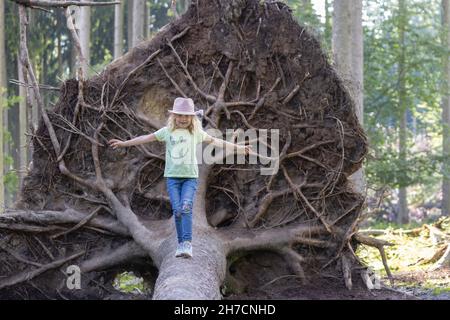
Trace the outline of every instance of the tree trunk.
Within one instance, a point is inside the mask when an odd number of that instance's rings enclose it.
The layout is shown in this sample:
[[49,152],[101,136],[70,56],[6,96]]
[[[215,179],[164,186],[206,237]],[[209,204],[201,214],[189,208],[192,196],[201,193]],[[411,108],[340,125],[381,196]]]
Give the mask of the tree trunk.
[[[90,64],[90,41],[91,19],[91,10],[89,6],[81,6],[80,9],[80,20],[78,28],[79,30],[79,34],[81,47],[84,60],[82,63],[82,67],[84,76],[87,77],[88,75],[88,67]],[[85,2],[89,0],[81,0]]]
[[149,32],[149,27],[150,11],[150,7],[151,7],[148,2],[144,0],[143,21],[143,37],[144,39],[148,37],[150,33]]
[[[402,164],[406,163],[407,155],[407,109],[406,78],[406,61],[405,52],[406,48],[405,39],[405,30],[407,21],[406,17],[405,2],[404,0],[399,0],[399,15],[398,19],[399,41],[400,51],[398,65],[398,81],[399,85],[398,94],[399,111],[400,115],[399,136],[399,159]],[[397,222],[401,224],[405,224],[409,222],[409,214],[407,198],[407,187],[400,187],[398,195],[399,195],[398,215]],[[405,183],[403,180],[401,183]]]
[[159,266],[159,275],[155,285],[155,292],[153,298],[157,300],[195,299],[203,300],[220,299],[222,296],[220,288],[225,279],[227,263],[225,248],[220,238],[216,237],[212,229],[193,224],[193,234],[197,235],[193,238],[193,259],[188,260],[184,260],[174,257],[174,252],[176,244],[176,235],[172,234],[170,238],[165,241],[159,249],[160,253],[164,256]]
[[183,12],[182,12],[184,15],[185,11],[186,13],[191,3],[191,0],[184,0],[183,3],[184,1]]
[[0,212],[3,212],[5,206],[5,202],[4,175],[4,157],[3,130],[8,128],[7,123],[5,124],[3,119],[4,113],[8,110],[5,108],[7,96],[6,93],[7,85],[6,78],[7,80],[6,69],[6,61],[5,40],[5,36],[4,32],[5,28],[4,22],[5,16],[5,5],[3,1],[1,1],[0,6],[0,124],[3,126],[0,129]]
[[352,18],[352,10],[350,1],[342,0],[337,0],[333,2],[333,15],[332,38],[332,49],[334,62],[345,83],[349,86],[352,80],[351,74],[352,60],[352,24],[351,26]]
[[330,5],[330,0],[325,0],[325,24],[324,37],[327,43],[327,46],[329,49],[330,45],[330,40],[332,37],[332,18],[330,13],[330,9],[332,5],[331,3]]
[[352,28],[351,32],[352,38],[352,70],[353,96],[355,101],[357,117],[361,125],[364,123],[363,118],[364,110],[363,106],[364,88],[363,56],[363,44],[362,5],[363,7],[362,0],[353,0],[352,18],[351,20]]
[[127,1],[127,51],[130,51],[133,46],[132,47],[133,31],[133,23],[134,17],[133,13],[134,1],[128,0]]
[[144,0],[134,0],[133,2],[132,35],[131,47],[134,47],[140,42],[144,39]]
[[[364,92],[364,74],[363,70],[364,66],[363,57],[364,59],[363,50],[363,37],[362,14],[362,0],[353,0],[352,19],[351,21],[352,25],[352,72],[353,96],[355,103],[356,114],[361,125],[363,127],[364,119],[364,106],[363,102]],[[355,191],[362,193],[364,193],[366,188],[363,167],[350,177],[350,178],[355,187]]]
[[[5,4],[1,2],[0,7],[0,107],[4,106],[3,113],[3,129],[5,132],[9,132],[8,109],[5,104],[8,98],[8,94],[7,90],[8,86],[7,78],[8,78],[6,70],[6,55],[5,48],[6,44],[5,33]],[[4,195],[4,200],[0,199],[0,203],[4,203],[5,207],[11,205],[11,194],[4,187],[3,178],[3,174],[9,171],[13,169],[13,165],[6,165],[2,162],[0,165],[3,165],[0,170],[3,170],[3,173],[0,177],[0,198],[2,194]],[[10,148],[9,141],[5,139],[3,146],[3,160],[10,155]],[[3,185],[3,193],[2,193],[1,189]]]
[[[450,57],[446,52],[443,56],[443,74],[442,81],[443,85],[442,92],[442,111],[443,139],[442,143],[443,147],[443,171],[442,194],[442,214],[449,216],[450,214],[450,161],[445,161],[445,159],[450,159],[450,93],[449,89],[450,81]],[[450,47],[450,0],[442,0],[442,22],[444,33],[442,42],[447,51]]]
[[[25,134],[27,129],[27,109],[26,90],[23,86],[19,86],[19,96],[21,99],[19,103],[19,193],[20,191],[25,177],[27,173],[28,163],[28,151],[30,154],[32,150],[28,150],[27,145],[27,139]],[[27,83],[24,77],[22,65],[19,58],[18,61],[18,75],[19,81],[23,83]]]
[[[363,45],[362,22],[362,0],[351,1],[343,0],[337,0],[333,2],[334,8],[334,12],[332,34],[332,44],[334,61],[344,80],[355,103],[355,111],[361,126],[363,123]],[[356,192],[363,193],[365,189],[364,177],[362,168],[349,177]]]
[[57,39],[57,51],[58,75],[63,75],[64,65],[63,55],[62,48],[62,30],[64,23],[63,18],[64,16],[61,11],[56,13],[57,25],[58,32]]
[[115,10],[114,27],[114,59],[116,59],[120,57],[123,53],[123,16],[124,2],[121,2],[120,5],[116,5],[114,6]]

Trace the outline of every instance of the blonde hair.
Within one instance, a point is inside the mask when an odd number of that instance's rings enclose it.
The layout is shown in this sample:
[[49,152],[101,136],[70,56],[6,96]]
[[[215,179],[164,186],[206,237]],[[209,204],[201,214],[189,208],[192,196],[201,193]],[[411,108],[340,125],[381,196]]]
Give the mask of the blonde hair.
[[[187,128],[191,134],[192,134],[201,130],[202,128],[202,124],[199,118],[195,115],[189,115],[190,120],[190,124]],[[177,127],[176,128],[175,114],[171,113],[168,118],[166,126],[168,127],[169,131],[174,131]]]

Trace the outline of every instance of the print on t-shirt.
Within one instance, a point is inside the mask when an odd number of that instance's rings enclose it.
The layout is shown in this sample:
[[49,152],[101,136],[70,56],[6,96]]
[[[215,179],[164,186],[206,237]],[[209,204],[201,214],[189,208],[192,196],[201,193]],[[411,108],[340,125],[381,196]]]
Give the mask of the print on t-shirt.
[[189,147],[187,145],[187,140],[186,138],[182,136],[178,137],[178,140],[171,135],[170,138],[170,143],[172,147],[169,151],[169,155],[172,159],[176,160],[177,159],[181,159],[185,158],[185,157],[189,151]]

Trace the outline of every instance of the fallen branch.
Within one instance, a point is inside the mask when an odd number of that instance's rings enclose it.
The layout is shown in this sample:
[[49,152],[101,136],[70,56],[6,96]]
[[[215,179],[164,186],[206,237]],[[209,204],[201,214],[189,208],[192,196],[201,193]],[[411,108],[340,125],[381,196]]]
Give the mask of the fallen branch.
[[88,223],[98,212],[101,208],[105,208],[107,207],[100,206],[97,208],[90,214],[84,218],[77,224],[73,227],[67,230],[56,234],[51,236],[51,239],[54,239],[63,235],[65,235],[76,230],[77,230]]
[[70,6],[103,6],[120,4],[120,1],[108,2],[101,2],[87,1],[83,2],[79,1],[71,1],[45,0],[11,0],[18,4],[27,7],[39,7],[62,8],[66,8]]
[[354,233],[354,239],[361,243],[378,249],[382,258],[382,260],[385,270],[390,281],[392,286],[394,284],[394,280],[392,274],[388,265],[386,256],[384,248],[384,246],[393,246],[393,244],[387,241],[373,238],[358,233]]
[[16,285],[23,282],[28,281],[45,272],[49,270],[57,268],[72,260],[73,260],[83,255],[86,252],[84,251],[77,253],[66,258],[55,261],[51,263],[45,265],[35,270],[23,272],[12,276],[0,282],[0,289],[2,289],[11,286]]

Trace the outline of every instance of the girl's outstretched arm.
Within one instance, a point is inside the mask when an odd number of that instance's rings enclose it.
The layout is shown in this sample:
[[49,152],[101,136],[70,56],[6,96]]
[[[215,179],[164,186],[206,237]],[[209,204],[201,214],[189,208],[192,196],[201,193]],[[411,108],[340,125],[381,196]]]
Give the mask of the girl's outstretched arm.
[[139,136],[135,138],[129,140],[123,141],[116,139],[112,139],[108,141],[109,145],[114,149],[118,147],[125,147],[138,145],[151,142],[156,141],[156,137],[153,133],[151,134]]
[[248,154],[252,151],[252,147],[249,145],[243,146],[245,145],[240,145],[232,143],[222,139],[213,137],[209,135],[205,138],[204,142],[211,143],[214,145],[219,147],[224,148],[227,146],[233,148],[233,150],[237,149],[237,153],[243,153]]

